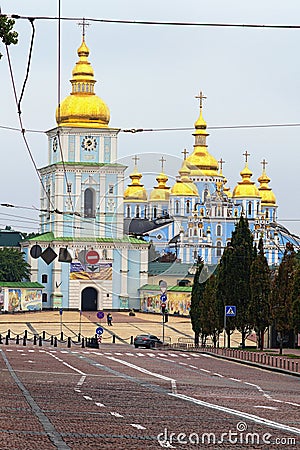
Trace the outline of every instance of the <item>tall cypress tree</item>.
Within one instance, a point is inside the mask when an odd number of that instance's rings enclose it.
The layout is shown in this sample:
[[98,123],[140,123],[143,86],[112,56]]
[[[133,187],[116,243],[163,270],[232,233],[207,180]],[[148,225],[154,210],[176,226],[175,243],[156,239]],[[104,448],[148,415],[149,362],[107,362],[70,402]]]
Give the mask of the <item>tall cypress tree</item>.
[[213,341],[214,347],[216,347],[219,339],[219,336],[223,329],[224,321],[224,313],[223,304],[217,295],[217,278],[215,274],[212,274],[207,281],[205,287],[202,298],[202,301],[200,306],[202,311],[201,314],[200,319],[202,331],[205,336],[211,336]]
[[202,300],[203,292],[205,287],[205,283],[201,283],[200,275],[204,265],[202,260],[199,258],[198,260],[192,288],[191,299],[190,316],[191,318],[192,328],[194,332],[194,340],[195,346],[199,346],[199,338],[201,331],[201,324],[200,320],[201,310],[200,303]]
[[247,219],[241,216],[232,234],[231,243],[225,250],[220,261],[218,280],[218,295],[222,299],[224,307],[227,305],[235,305],[237,313],[235,318],[231,317],[226,321],[226,330],[228,337],[228,347],[230,347],[230,334],[236,327],[241,333],[242,346],[244,349],[247,333],[251,331],[251,326],[249,318],[250,288],[250,271],[252,262],[255,256],[255,252],[253,246],[253,238],[249,228]]
[[277,333],[277,338],[279,342],[280,354],[282,354],[283,344],[288,337],[289,332],[293,329],[293,303],[294,281],[294,276],[297,262],[294,249],[292,245],[287,243],[283,258],[281,262],[274,280],[271,299],[271,312],[274,326]]
[[258,246],[258,254],[254,259],[251,266],[250,279],[251,295],[248,314],[250,321],[258,336],[258,341],[260,350],[263,350],[264,346],[264,334],[270,322],[270,305],[269,305],[271,286],[271,282],[270,271],[267,260],[264,255],[263,241],[260,238]]

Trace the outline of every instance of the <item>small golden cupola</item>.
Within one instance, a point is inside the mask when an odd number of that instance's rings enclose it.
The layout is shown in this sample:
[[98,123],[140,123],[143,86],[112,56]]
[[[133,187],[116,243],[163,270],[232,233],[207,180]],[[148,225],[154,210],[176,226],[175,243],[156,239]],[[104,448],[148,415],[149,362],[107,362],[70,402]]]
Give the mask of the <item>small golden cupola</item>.
[[257,187],[253,181],[251,179],[252,173],[248,166],[248,156],[250,156],[250,154],[246,151],[244,154],[246,161],[244,169],[240,172],[240,174],[242,178],[242,180],[238,182],[233,191],[232,196],[234,198],[260,198],[260,194]]
[[195,127],[195,131],[193,134],[195,137],[194,149],[192,154],[187,158],[187,165],[191,172],[191,177],[198,176],[218,176],[218,164],[216,159],[208,152],[207,148],[206,139],[209,135],[206,130],[207,128],[207,124],[204,119],[202,113],[203,103],[203,99],[206,98],[201,91],[200,95],[195,97],[200,99],[200,114],[194,125]]
[[258,188],[261,199],[261,205],[264,206],[276,206],[276,198],[272,190],[269,185],[270,179],[267,175],[265,169],[267,162],[265,159],[260,163],[264,166],[263,167],[262,175],[258,178],[258,183],[259,181],[260,185]]
[[166,161],[163,156],[160,160],[162,168],[161,172],[156,178],[158,184],[153,189],[150,194],[150,196],[149,200],[152,201],[161,201],[166,202],[169,200],[170,194],[170,187],[166,186],[168,179],[167,175],[164,172],[164,162]]
[[137,160],[139,159],[136,155],[133,159],[135,162],[134,170],[133,171],[129,176],[132,181],[131,182],[127,187],[124,192],[124,202],[147,202],[147,192],[144,186],[140,181],[142,177],[142,174],[138,172],[137,165]]
[[72,72],[72,78],[71,80],[72,90],[71,94],[64,99],[56,109],[56,120],[58,126],[70,127],[70,126],[86,128],[107,128],[109,123],[110,117],[109,108],[102,99],[95,94],[94,89],[95,81],[93,68],[88,60],[89,50],[85,42],[84,32],[83,34],[82,43],[77,51],[79,58]]
[[171,195],[178,196],[184,196],[188,197],[193,196],[199,196],[197,187],[193,182],[190,177],[190,169],[188,168],[186,159],[184,159],[181,169],[178,171],[179,175],[179,177],[176,182],[171,189]]

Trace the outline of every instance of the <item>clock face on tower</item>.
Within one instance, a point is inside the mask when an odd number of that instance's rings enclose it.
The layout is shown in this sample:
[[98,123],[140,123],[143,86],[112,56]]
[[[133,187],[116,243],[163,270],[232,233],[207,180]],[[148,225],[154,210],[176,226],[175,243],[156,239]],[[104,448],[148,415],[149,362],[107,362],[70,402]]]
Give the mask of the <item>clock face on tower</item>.
[[91,151],[96,149],[97,145],[97,141],[95,137],[89,136],[85,136],[83,140],[81,145],[84,150]]

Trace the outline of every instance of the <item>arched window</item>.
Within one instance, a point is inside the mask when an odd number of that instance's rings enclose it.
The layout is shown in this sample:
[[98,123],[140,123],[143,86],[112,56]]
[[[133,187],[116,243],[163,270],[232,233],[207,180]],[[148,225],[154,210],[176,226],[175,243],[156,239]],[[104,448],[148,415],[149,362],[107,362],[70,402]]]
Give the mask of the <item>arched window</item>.
[[251,216],[252,212],[252,204],[250,201],[248,204],[248,215]]
[[216,256],[219,257],[222,255],[222,250],[221,246],[222,248],[222,244],[219,240],[217,243]]
[[130,212],[130,207],[131,206],[127,205],[127,214],[126,212],[127,218],[130,218],[130,214],[131,210]]
[[87,188],[84,193],[84,217],[86,217],[90,218],[95,217],[95,209],[94,192],[92,189],[88,188]]
[[191,208],[191,204],[190,200],[187,200],[186,205],[186,213],[190,213]]
[[198,235],[197,228],[194,228],[194,236],[197,236]]
[[138,204],[136,207],[136,218],[139,218],[140,216],[140,208]]
[[147,206],[145,206],[144,209],[144,218],[147,218]]
[[107,258],[107,249],[103,249],[102,253],[102,257],[105,261]]
[[269,211],[270,210],[266,209],[265,214],[266,219],[270,218],[269,217]]
[[222,234],[222,228],[220,224],[219,223],[216,227],[216,234],[217,236],[221,236]]
[[175,214],[179,214],[179,203],[177,200],[175,203]]

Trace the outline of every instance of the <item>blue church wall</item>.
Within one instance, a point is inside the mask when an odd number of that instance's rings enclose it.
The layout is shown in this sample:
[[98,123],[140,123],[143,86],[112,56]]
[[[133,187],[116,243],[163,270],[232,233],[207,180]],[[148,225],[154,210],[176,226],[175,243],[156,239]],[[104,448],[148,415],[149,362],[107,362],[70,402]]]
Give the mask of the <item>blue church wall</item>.
[[104,136],[104,159],[103,157],[105,163],[110,163],[111,161],[111,138],[106,136],[105,138]]
[[[44,262],[42,258],[38,258],[38,282],[43,284],[44,288],[43,293],[47,294],[47,302],[43,302],[42,305],[43,308],[48,308],[52,307],[51,303],[52,283],[52,262],[49,266]],[[42,282],[42,275],[46,275],[47,277],[47,282]]]
[[68,161],[73,162],[75,161],[75,135],[69,135],[68,140]]
[[69,302],[68,294],[69,292],[70,269],[70,264],[68,263],[61,263],[62,275],[61,274],[62,280],[62,284],[60,287],[61,293],[63,294],[62,305],[63,308],[68,308]]
[[[99,136],[87,135],[85,135],[80,137],[80,160],[83,162],[99,162]],[[86,143],[88,139],[91,139],[94,143],[95,141],[95,146],[92,147],[88,149],[85,148],[85,143]]]

